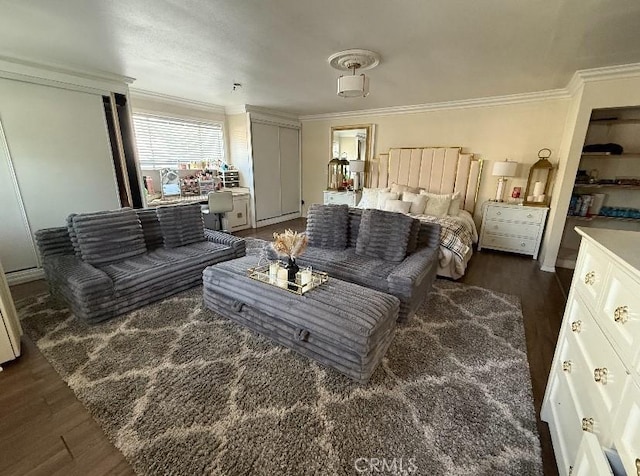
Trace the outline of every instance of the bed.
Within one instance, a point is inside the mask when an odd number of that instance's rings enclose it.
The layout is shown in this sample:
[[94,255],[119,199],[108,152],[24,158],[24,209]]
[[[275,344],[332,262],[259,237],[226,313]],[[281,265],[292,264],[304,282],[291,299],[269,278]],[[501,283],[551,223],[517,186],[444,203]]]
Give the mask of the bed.
[[482,160],[475,158],[471,153],[462,153],[461,147],[425,147],[421,148],[391,148],[387,154],[381,154],[367,163],[368,183],[369,188],[383,189],[397,185],[420,189],[433,194],[460,194],[459,212],[456,216],[437,217],[419,214],[412,215],[423,221],[437,222],[442,226],[439,259],[438,275],[455,279],[462,277],[473,252],[473,245],[479,239],[473,218],[482,169]]

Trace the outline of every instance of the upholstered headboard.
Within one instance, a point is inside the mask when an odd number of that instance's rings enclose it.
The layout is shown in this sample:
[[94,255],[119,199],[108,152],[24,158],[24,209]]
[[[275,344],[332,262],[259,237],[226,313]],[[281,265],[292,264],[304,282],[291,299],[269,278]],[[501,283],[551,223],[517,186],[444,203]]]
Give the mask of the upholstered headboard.
[[474,158],[473,154],[462,153],[460,147],[426,147],[422,148],[391,148],[388,154],[381,154],[369,162],[369,174],[368,178],[369,186],[375,188],[387,187],[394,183],[414,187],[422,188],[432,193],[447,193],[460,192],[463,199],[461,204],[461,208],[473,214],[475,208],[482,167],[482,160]]

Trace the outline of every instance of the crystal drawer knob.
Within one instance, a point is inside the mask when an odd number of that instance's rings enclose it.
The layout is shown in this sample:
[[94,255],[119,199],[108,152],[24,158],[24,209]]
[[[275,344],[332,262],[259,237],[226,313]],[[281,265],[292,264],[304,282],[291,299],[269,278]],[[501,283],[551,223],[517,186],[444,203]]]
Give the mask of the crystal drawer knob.
[[584,283],[587,285],[593,285],[595,282],[595,271],[591,271],[587,273],[586,272],[584,279]]
[[499,211],[495,213],[497,214],[495,215],[501,215],[501,212]]
[[600,383],[603,385],[607,385],[607,381],[608,369],[606,368],[595,368],[594,371],[594,378],[595,382]]
[[582,418],[582,430],[586,432],[593,432],[594,419],[592,418]]
[[562,365],[563,372],[564,371],[568,373],[571,373],[572,366],[572,362],[570,361],[564,361]]
[[623,324],[627,322],[628,318],[628,306],[618,306],[614,311],[614,321]]
[[581,332],[581,328],[582,322],[579,320],[578,320],[571,323],[571,327],[572,331],[576,333],[580,333]]
[[528,215],[527,213],[527,218],[532,218],[533,216],[530,212]]
[[525,247],[526,245],[526,243],[525,242],[521,242],[520,245],[521,247]]

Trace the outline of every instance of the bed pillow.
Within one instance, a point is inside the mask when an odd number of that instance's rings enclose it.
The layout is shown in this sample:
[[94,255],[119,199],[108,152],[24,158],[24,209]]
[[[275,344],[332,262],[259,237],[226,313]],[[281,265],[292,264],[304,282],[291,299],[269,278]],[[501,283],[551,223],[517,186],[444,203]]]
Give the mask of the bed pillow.
[[451,194],[435,194],[427,192],[420,192],[427,197],[427,201],[424,213],[426,215],[437,216],[435,217],[442,218],[447,216],[452,199]]
[[417,193],[419,189],[414,187],[412,187],[405,185],[401,185],[394,183],[392,183],[390,189],[391,192],[397,193],[401,196],[402,194],[406,192]]
[[400,200],[386,200],[384,210],[386,211],[403,213],[408,214],[411,206],[411,202]]
[[400,198],[398,193],[392,192],[387,192],[381,191],[380,193],[379,191],[377,205],[375,208],[380,210],[384,210],[385,204],[387,200],[397,200]]
[[420,215],[423,214],[426,207],[427,202],[427,198],[425,195],[421,195],[417,193],[405,192],[402,197],[402,200],[411,204],[410,208],[409,213],[416,215]]
[[451,204],[450,204],[448,212],[448,215],[453,216],[458,216],[460,212],[461,198],[462,198],[460,192],[455,192],[452,196]]
[[356,254],[362,256],[381,259],[387,261],[402,262],[407,254],[407,249],[414,219],[407,215],[379,210],[372,209],[363,211],[356,247]]
[[363,188],[362,193],[362,197],[356,208],[364,209],[377,208],[378,202],[378,196],[380,192],[387,192],[391,189],[387,188]]
[[312,204],[308,210],[306,232],[308,239],[309,246],[327,249],[344,249],[347,247],[349,228],[349,207],[346,205],[330,205]]

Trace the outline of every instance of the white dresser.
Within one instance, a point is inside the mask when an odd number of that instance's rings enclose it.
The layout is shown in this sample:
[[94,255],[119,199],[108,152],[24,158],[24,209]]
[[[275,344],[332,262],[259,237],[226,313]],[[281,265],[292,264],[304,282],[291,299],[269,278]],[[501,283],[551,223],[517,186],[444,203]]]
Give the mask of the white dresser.
[[337,191],[325,190],[324,193],[324,204],[326,205],[333,204],[338,205],[345,204],[351,207],[355,207],[359,202],[363,194],[359,191]]
[[602,451],[617,453],[627,475],[640,476],[640,232],[588,228],[575,228],[582,238],[577,262],[541,412],[542,419],[548,422],[560,475],[577,474],[611,474],[594,468],[609,468]]
[[480,238],[478,245],[478,250],[485,248],[531,255],[533,259],[537,259],[548,211],[548,207],[537,207],[516,205],[500,202],[486,202],[484,209]]

